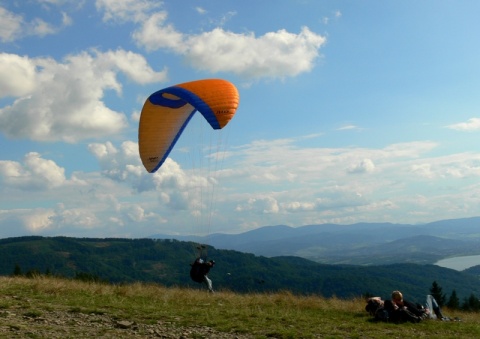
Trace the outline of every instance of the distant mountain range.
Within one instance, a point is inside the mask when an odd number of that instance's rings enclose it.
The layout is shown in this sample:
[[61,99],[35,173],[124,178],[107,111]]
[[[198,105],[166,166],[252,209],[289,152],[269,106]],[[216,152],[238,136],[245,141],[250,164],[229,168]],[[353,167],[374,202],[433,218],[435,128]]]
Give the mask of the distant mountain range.
[[218,249],[229,249],[268,257],[285,256],[297,256],[321,263],[330,264],[376,265],[396,263],[407,263],[430,264],[449,257],[480,254],[480,217],[445,220],[419,225],[384,223],[360,223],[349,225],[325,224],[304,226],[295,228],[282,225],[264,227],[239,234],[212,234],[206,237],[161,235],[153,235],[152,238],[163,239],[173,238],[184,241],[192,241],[211,245]]

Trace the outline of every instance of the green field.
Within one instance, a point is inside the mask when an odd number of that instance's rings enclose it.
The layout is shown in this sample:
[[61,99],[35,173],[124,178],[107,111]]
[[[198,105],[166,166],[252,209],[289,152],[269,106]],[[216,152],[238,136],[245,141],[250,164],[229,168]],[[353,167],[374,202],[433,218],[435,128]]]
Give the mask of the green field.
[[120,338],[387,338],[471,338],[480,337],[480,314],[457,312],[444,309],[444,313],[452,318],[459,317],[461,321],[446,322],[434,320],[426,320],[417,324],[397,324],[376,322],[364,311],[365,301],[360,298],[347,300],[314,296],[296,296],[288,292],[263,294],[238,294],[224,291],[212,294],[200,289],[168,288],[159,285],[137,283],[121,285],[87,282],[68,279],[40,276],[35,278],[11,277],[0,277],[0,338],[85,338],[89,337]]

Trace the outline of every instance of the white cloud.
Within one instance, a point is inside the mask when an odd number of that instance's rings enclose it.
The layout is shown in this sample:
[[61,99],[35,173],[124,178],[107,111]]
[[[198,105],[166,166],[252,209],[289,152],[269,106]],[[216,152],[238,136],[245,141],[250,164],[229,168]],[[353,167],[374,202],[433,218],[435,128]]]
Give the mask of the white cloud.
[[62,24],[64,27],[69,26],[71,26],[73,24],[73,20],[67,13],[63,12],[62,13]]
[[125,211],[126,216],[127,214],[128,219],[134,222],[139,222],[147,220],[149,217],[153,216],[153,214],[147,215],[142,207],[138,205],[129,205],[129,207],[127,211]]
[[157,72],[153,71],[143,56],[132,52],[119,49],[115,51],[110,51],[98,54],[98,63],[104,63],[107,68],[113,65],[119,70],[128,76],[132,80],[140,84],[147,84],[157,82],[162,82],[167,80],[167,72],[165,68],[163,71]]
[[225,15],[221,17],[220,21],[218,22],[218,26],[222,27],[223,26],[233,17],[238,13],[234,11],[230,11],[225,14]]
[[[90,144],[88,149],[98,160],[102,169],[102,175],[116,182],[127,184],[139,194],[146,194],[155,193],[165,209],[169,211],[188,211],[190,214],[205,217],[206,210],[211,202],[212,191],[214,187],[213,173],[202,174],[200,169],[189,171],[182,169],[180,165],[168,157],[161,168],[153,174],[148,173],[140,162],[137,143],[128,141],[121,144],[120,148],[115,147],[111,142]],[[152,211],[144,213],[150,216]]]
[[[332,16],[334,17],[332,18],[338,20],[340,17],[341,19],[342,13],[338,10],[334,12]],[[323,24],[328,25],[330,22],[331,18],[327,16],[326,16],[322,18],[321,21]]]
[[18,216],[22,224],[24,225],[25,229],[34,234],[37,234],[49,229],[52,225],[52,221],[51,219],[54,214],[53,210],[45,209],[35,209],[27,211],[22,211],[25,212]]
[[23,17],[7,10],[6,8],[0,7],[0,41],[4,42],[8,42],[13,41],[22,34],[22,27],[24,23],[23,21]]
[[[378,218],[395,222],[395,218],[406,217],[402,214],[406,207],[413,211],[415,206],[410,197],[412,191],[421,194],[427,195],[429,200],[450,185],[465,185],[471,180],[475,181],[480,173],[480,154],[459,154],[455,156],[434,156],[429,153],[439,144],[428,142],[415,142],[389,145],[382,149],[369,149],[357,147],[341,148],[315,148],[303,149],[296,146],[296,139],[285,139],[268,141],[264,140],[230,150],[233,154],[231,159],[238,159],[228,167],[236,170],[225,171],[222,182],[227,188],[230,184],[238,191],[246,193],[228,197],[237,203],[233,206],[242,216],[242,220],[255,220],[257,224],[280,224],[295,225],[330,222],[350,223],[362,221],[378,221]],[[269,209],[267,204],[273,200],[278,209]],[[431,209],[442,208],[443,202],[439,201]],[[412,214],[411,221],[418,222],[417,215]],[[361,176],[350,175],[352,172],[365,174]],[[235,181],[241,182],[241,186],[235,186]],[[466,196],[464,201],[470,201],[471,197]],[[470,208],[470,215],[475,208]],[[421,218],[428,218],[429,213]],[[290,173],[287,180],[286,173]]]
[[348,168],[348,172],[351,173],[370,173],[374,171],[375,169],[375,165],[371,159],[364,159],[358,163],[353,165]]
[[447,128],[460,131],[479,131],[480,129],[480,118],[472,118],[465,122],[448,125]]
[[385,157],[396,158],[417,158],[439,146],[438,143],[429,141],[413,141],[415,142],[402,143],[398,143],[390,145],[386,147],[382,150]]
[[453,155],[445,156],[439,158],[425,159],[429,162],[423,162],[420,160],[411,166],[411,172],[421,177],[431,179],[453,179],[451,178],[462,179],[475,178],[480,176],[480,155],[473,153],[461,153]]
[[17,97],[23,96],[31,93],[36,86],[36,66],[31,59],[13,54],[1,53],[0,56],[0,97],[14,96]]
[[174,27],[169,24],[165,24],[167,17],[167,12],[157,12],[152,14],[142,23],[141,28],[133,33],[133,37],[139,45],[143,46],[148,51],[157,50],[161,48],[168,48],[180,54],[186,53],[188,46],[187,47],[184,41],[185,37],[182,33],[176,31]]
[[433,171],[432,170],[431,165],[427,163],[422,163],[424,164],[418,164],[412,165],[411,169],[413,173],[421,177],[428,178],[426,179],[431,179],[435,177],[435,175]]
[[316,204],[313,202],[303,202],[294,201],[290,202],[284,203],[282,207],[286,210],[292,212],[298,212],[311,211],[316,209]]
[[326,42],[325,38],[312,32],[308,28],[304,27],[299,34],[290,33],[285,30],[280,30],[276,32],[271,32],[259,37],[252,34],[236,34],[219,28],[194,36],[188,36],[185,41],[187,48],[183,55],[196,68],[213,72],[231,72],[250,79],[263,77],[272,78],[280,78],[290,76],[295,76],[301,73],[310,71],[314,67],[314,62],[319,55],[318,49]]
[[163,2],[161,1],[137,0],[96,0],[96,8],[101,11],[104,11],[104,21],[111,21],[109,20],[118,21],[141,21],[145,19],[148,13],[152,12],[153,10],[162,6]]
[[[81,208],[75,208],[67,209],[63,204],[59,204],[54,208],[15,209],[17,210],[0,211],[0,225],[8,225],[16,227],[16,231],[13,235],[18,235],[19,233],[23,235],[35,234],[42,235],[52,235],[63,234],[61,235],[75,234],[75,232],[84,232],[100,226],[100,222],[91,209]],[[0,237],[12,236],[8,228],[2,227],[0,230]]]
[[48,189],[62,185],[66,181],[64,168],[60,167],[53,161],[42,158],[40,154],[33,152],[26,154],[23,164],[12,161],[0,161],[0,181],[4,186],[16,188],[29,191],[39,189],[43,190]]
[[[169,49],[185,58],[192,67],[214,73],[231,72],[248,79],[263,78],[279,78],[295,76],[301,73],[310,71],[314,66],[315,61],[319,56],[319,48],[326,42],[326,38],[313,32],[308,28],[304,26],[298,34],[281,30],[270,32],[256,38],[254,33],[240,34],[218,28],[198,34],[184,34],[167,22],[167,12],[163,11],[151,12],[154,7],[154,3],[147,1],[134,2],[129,0],[119,1],[103,0],[97,2],[97,8],[104,11],[105,20],[133,21],[140,26],[133,34],[134,40],[148,51],[163,49]],[[228,13],[229,17],[236,13]]]
[[[24,163],[18,163],[11,161],[0,161],[0,206],[4,207],[14,203],[18,208],[12,209],[0,210],[0,237],[22,234],[63,235],[69,235],[80,236],[84,234],[104,236],[108,234],[122,236],[132,236],[130,225],[135,224],[136,230],[132,233],[147,235],[154,233],[151,229],[166,220],[157,213],[165,208],[157,206],[154,198],[145,202],[140,199],[138,194],[132,190],[131,182],[114,181],[107,177],[92,173],[75,172],[69,181],[64,178],[63,169],[57,166],[53,161],[44,159],[35,154],[27,154]],[[123,145],[118,150],[118,154],[124,154],[127,159],[131,151],[128,145]],[[97,147],[96,152],[100,155],[107,153]],[[9,227],[15,227],[15,232],[10,232]]]
[[236,206],[236,212],[252,211],[255,213],[271,214],[275,214],[279,212],[279,206],[277,201],[274,197],[268,196],[263,197],[251,198],[244,204]]
[[84,1],[72,0],[38,0],[36,1],[42,4],[49,5],[62,5],[66,3],[80,3]]
[[206,12],[208,11],[203,8],[199,6],[198,6],[194,8],[196,9],[195,10],[200,14],[203,14],[201,15],[208,13]]
[[74,142],[87,138],[103,137],[117,133],[127,125],[127,119],[124,113],[114,111],[107,107],[102,100],[106,91],[113,90],[120,94],[123,85],[117,80],[117,72],[124,72],[131,80],[144,84],[165,80],[166,75],[164,71],[158,72],[153,71],[142,56],[119,49],[115,51],[86,53],[67,56],[62,64],[52,59],[42,58],[30,58],[4,53],[0,54],[0,87],[3,95],[11,95],[20,97],[13,104],[0,109],[0,131],[12,138],[23,138],[41,141],[59,141]]
[[59,204],[54,211],[54,213],[49,218],[51,223],[47,226],[51,229],[73,229],[78,228],[84,230],[92,229],[101,225],[100,221],[95,214],[93,209],[84,207],[78,208],[73,207],[71,208],[65,208],[64,204]]
[[113,180],[122,182],[130,180],[135,182],[140,179],[146,172],[140,162],[137,143],[129,141],[124,141],[118,150],[111,142],[101,143],[93,143],[88,145],[88,149],[98,160],[102,169],[102,174]]
[[[49,23],[38,17],[34,18],[30,21],[26,21],[23,16],[12,12],[5,8],[0,6],[0,41],[5,42],[11,42],[29,36],[35,36],[44,37],[44,36],[57,33],[61,27]],[[62,13],[62,28],[71,24],[71,18],[66,13]],[[43,0],[42,3],[56,4],[60,4],[60,1],[47,1]]]
[[337,130],[341,131],[350,130],[361,130],[361,128],[355,125],[351,124],[347,125],[345,125],[337,129]]
[[57,28],[56,28],[50,24],[39,18],[35,18],[31,23],[30,29],[31,33],[30,35],[34,35],[42,37],[50,34],[54,34],[57,30]]
[[[145,236],[156,233],[193,233],[205,229],[198,220],[211,215],[210,231],[239,231],[239,227],[279,224],[297,225],[330,222],[349,223],[364,221],[378,221],[379,214],[383,220],[392,221],[407,207],[412,211],[412,220],[418,221],[419,214],[415,211],[417,196],[422,196],[429,210],[441,209],[446,203],[453,204],[450,209],[462,209],[467,212],[475,209],[479,200],[478,185],[472,185],[456,203],[449,198],[433,200],[436,194],[431,191],[448,184],[474,183],[480,174],[480,154],[466,154],[428,158],[428,144],[414,143],[388,146],[381,150],[356,148],[303,150],[295,147],[295,140],[260,141],[252,145],[230,149],[235,153],[227,167],[232,169],[223,172],[216,188],[214,200],[216,208],[209,210],[208,189],[215,181],[200,172],[190,172],[169,158],[155,174],[146,173],[139,161],[137,142],[128,141],[115,146],[112,142],[89,144],[89,150],[100,163],[102,174],[75,172],[67,181],[63,168],[35,153],[27,154],[23,162],[0,161],[0,189],[1,203],[16,200],[21,207],[25,191],[29,191],[29,199],[48,202],[54,206],[0,211],[0,225],[15,225],[26,234],[63,234],[95,236]],[[375,175],[353,176],[343,169],[354,163],[365,169],[370,161],[361,161],[366,158],[375,164]],[[254,174],[268,162],[264,171],[281,180],[259,180]],[[405,185],[414,185],[416,194],[412,195]],[[179,230],[168,225],[186,225]],[[0,235],[8,234],[8,230],[0,228]],[[421,218],[431,218],[431,211]],[[24,205],[32,206],[31,200]]]

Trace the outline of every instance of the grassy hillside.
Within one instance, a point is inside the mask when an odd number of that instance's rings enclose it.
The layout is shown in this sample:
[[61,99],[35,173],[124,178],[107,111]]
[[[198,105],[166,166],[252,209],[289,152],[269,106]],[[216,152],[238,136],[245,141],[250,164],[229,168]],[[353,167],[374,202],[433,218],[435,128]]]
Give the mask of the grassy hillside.
[[444,313],[451,317],[461,317],[461,322],[447,322],[427,320],[417,324],[395,324],[374,322],[364,309],[365,301],[357,299],[343,300],[313,296],[295,296],[290,293],[273,293],[237,294],[225,291],[213,294],[188,288],[165,287],[155,284],[145,284],[137,283],[121,285],[102,284],[40,276],[32,279],[7,277],[0,277],[0,337],[63,338],[232,338],[379,338],[393,337],[414,338],[469,338],[480,337],[480,315],[476,313],[454,313],[444,308]]
[[[295,294],[316,294],[326,297],[353,298],[369,293],[386,297],[395,289],[400,289],[413,300],[423,302],[433,282],[436,281],[448,296],[454,288],[461,301],[473,294],[480,295],[479,277],[432,265],[400,264],[377,266],[342,266],[321,264],[297,257],[285,257],[267,258],[235,251],[221,250],[208,247],[209,257],[215,259],[216,265],[209,275],[213,279],[215,290],[227,290],[239,293],[261,293],[288,290]],[[14,265],[18,264],[24,274],[32,271],[66,277],[73,277],[79,273],[85,273],[113,283],[132,283],[136,282],[155,283],[172,287],[199,287],[189,277],[190,263],[195,259],[195,244],[177,241],[157,241],[150,239],[94,239],[55,237],[51,238],[35,237],[0,239],[0,275],[11,275],[14,270]]]

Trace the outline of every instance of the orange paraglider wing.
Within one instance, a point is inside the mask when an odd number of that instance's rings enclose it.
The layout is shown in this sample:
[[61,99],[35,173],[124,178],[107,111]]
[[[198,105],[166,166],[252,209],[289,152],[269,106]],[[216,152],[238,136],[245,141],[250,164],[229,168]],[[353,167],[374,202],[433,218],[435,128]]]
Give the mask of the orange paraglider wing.
[[149,96],[142,109],[139,125],[139,151],[142,162],[148,172],[152,173],[159,169],[169,154],[193,115],[197,111],[203,115],[213,129],[223,129],[233,117],[239,104],[239,96],[238,91],[232,83],[221,79],[204,79],[175,85],[158,91]]

